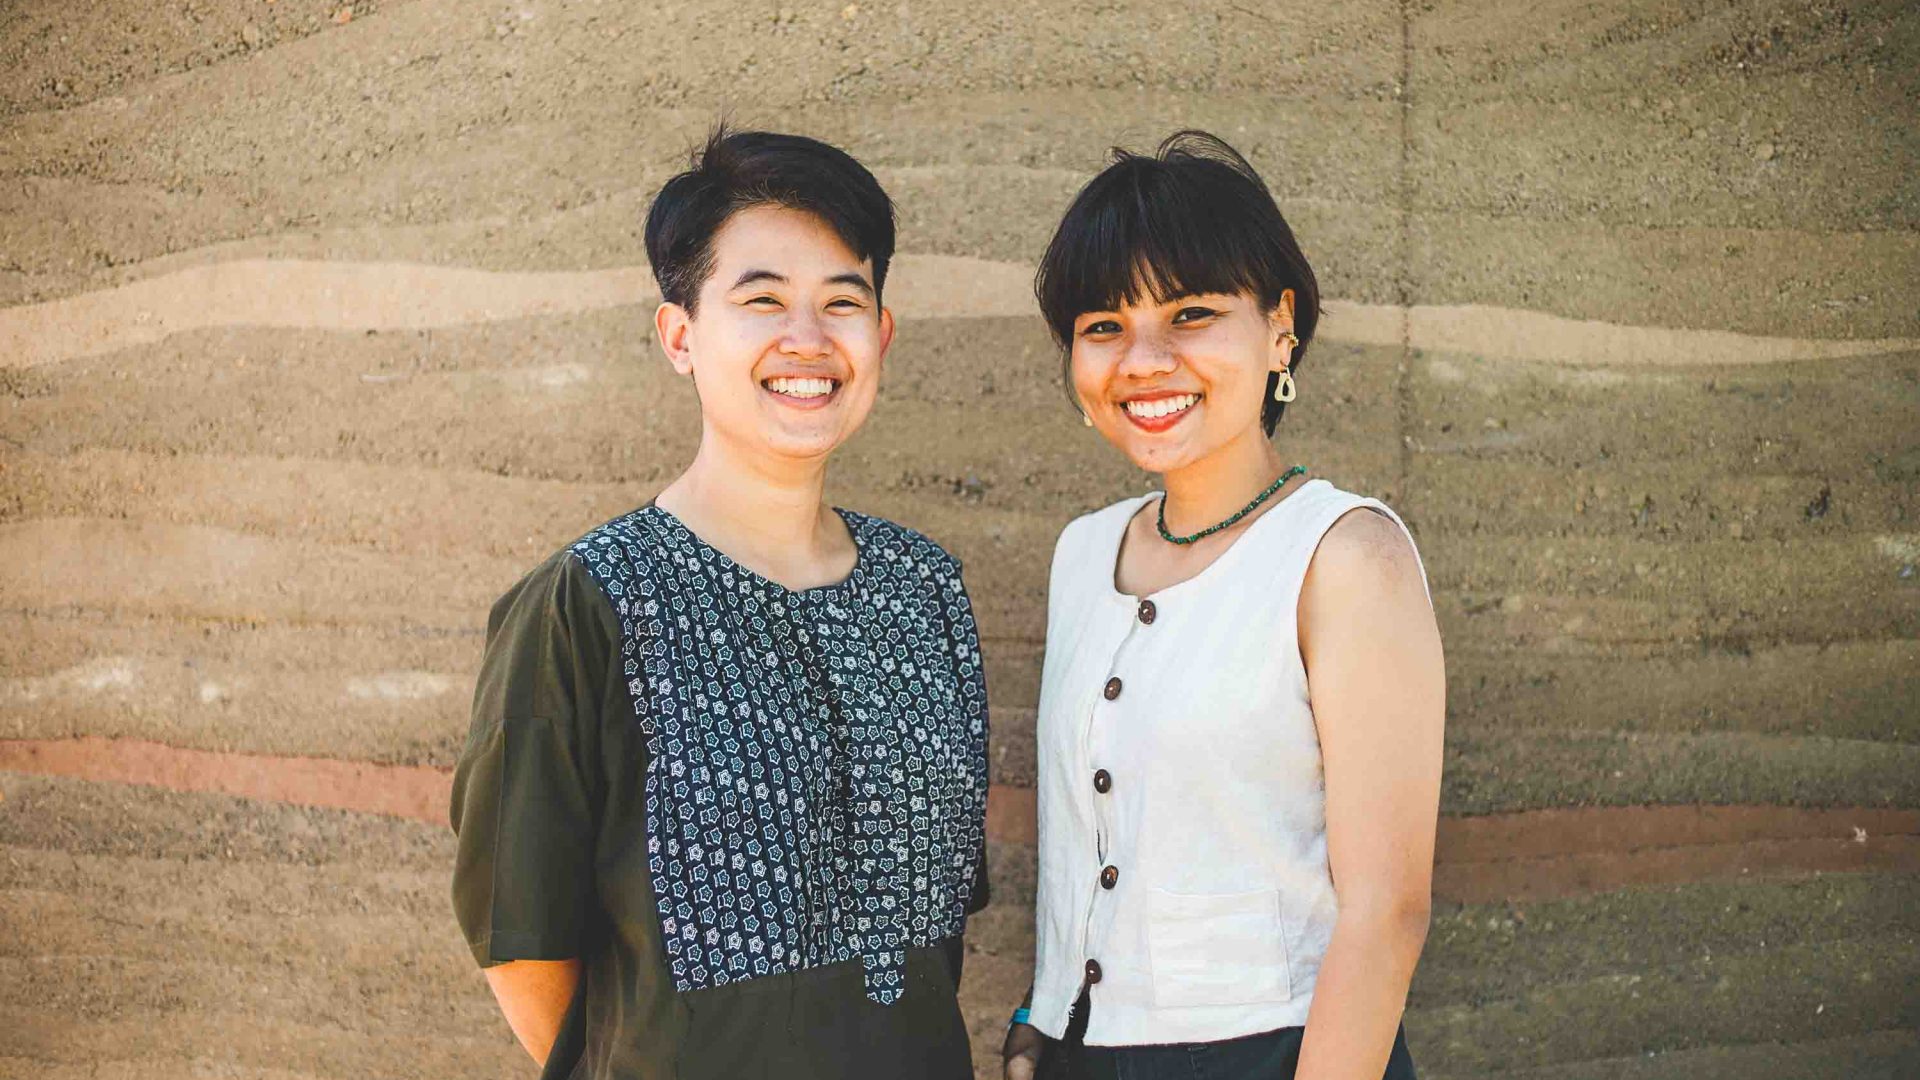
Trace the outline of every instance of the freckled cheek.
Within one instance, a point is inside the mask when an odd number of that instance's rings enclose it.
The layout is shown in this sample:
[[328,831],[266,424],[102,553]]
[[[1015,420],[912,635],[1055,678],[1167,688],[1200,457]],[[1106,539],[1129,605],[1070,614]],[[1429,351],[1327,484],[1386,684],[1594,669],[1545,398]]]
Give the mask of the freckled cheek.
[[1090,406],[1097,405],[1107,397],[1106,387],[1112,372],[1112,365],[1095,350],[1085,346],[1075,346],[1068,370],[1076,393]]
[[1208,399],[1223,398],[1257,390],[1249,391],[1241,384],[1252,385],[1247,371],[1214,355],[1191,353],[1182,357],[1183,365],[1197,384],[1196,388]]

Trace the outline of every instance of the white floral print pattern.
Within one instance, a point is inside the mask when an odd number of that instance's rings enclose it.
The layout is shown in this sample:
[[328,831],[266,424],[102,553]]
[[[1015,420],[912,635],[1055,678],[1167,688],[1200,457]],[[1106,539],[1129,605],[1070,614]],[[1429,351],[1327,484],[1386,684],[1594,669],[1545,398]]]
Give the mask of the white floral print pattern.
[[670,513],[650,505],[593,530],[570,548],[605,593],[621,625],[624,672],[649,749],[646,789],[649,856],[669,966],[677,989],[690,991],[859,957],[869,999],[891,1005],[904,991],[905,951],[960,934],[983,848],[988,708],[977,633],[956,560],[923,536],[878,518],[841,511],[861,551],[852,575],[835,585],[795,592],[752,573],[703,542]]

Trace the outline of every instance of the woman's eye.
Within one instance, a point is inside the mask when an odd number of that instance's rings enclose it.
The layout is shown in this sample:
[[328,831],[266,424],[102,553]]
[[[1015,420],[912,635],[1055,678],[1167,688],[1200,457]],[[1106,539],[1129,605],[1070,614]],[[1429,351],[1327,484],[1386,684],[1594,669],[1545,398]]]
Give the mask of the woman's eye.
[[1194,321],[1218,314],[1216,310],[1197,306],[1190,306],[1180,310],[1176,315],[1173,321],[1177,323]]
[[763,305],[778,306],[779,302],[776,298],[769,296],[758,296],[746,301],[750,305]]
[[1081,332],[1083,336],[1090,336],[1116,333],[1120,330],[1117,322],[1110,320],[1099,320],[1086,326]]

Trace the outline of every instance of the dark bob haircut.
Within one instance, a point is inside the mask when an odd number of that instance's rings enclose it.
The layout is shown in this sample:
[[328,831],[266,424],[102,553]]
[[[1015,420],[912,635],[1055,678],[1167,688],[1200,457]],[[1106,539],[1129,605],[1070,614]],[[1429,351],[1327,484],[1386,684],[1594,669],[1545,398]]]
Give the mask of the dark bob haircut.
[[722,124],[714,129],[703,148],[693,155],[689,169],[669,179],[654,199],[645,222],[645,247],[663,298],[694,313],[700,289],[713,270],[713,239],[734,213],[754,206],[773,205],[810,213],[824,221],[859,258],[872,260],[876,300],[882,289],[895,245],[894,205],[873,175],[843,150],[804,136],[754,131],[732,132]]
[[[1253,295],[1264,313],[1272,313],[1285,289],[1294,292],[1294,333],[1299,339],[1290,364],[1296,373],[1314,334],[1320,312],[1316,279],[1266,185],[1247,160],[1221,139],[1202,131],[1184,130],[1167,137],[1151,158],[1114,148],[1109,166],[1082,188],[1066,212],[1041,261],[1035,280],[1035,295],[1057,344],[1070,356],[1074,320],[1088,311],[1111,311],[1149,295],[1161,305],[1184,296],[1211,293]],[[1271,375],[1261,420],[1271,436],[1286,406],[1271,399],[1279,377]]]

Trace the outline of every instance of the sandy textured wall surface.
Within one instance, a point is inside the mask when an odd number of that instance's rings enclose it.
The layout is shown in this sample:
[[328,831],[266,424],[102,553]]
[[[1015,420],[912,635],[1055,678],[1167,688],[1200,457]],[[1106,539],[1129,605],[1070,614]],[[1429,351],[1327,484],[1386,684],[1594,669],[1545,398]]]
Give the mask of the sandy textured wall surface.
[[1450,724],[1436,919],[1405,1022],[1424,1075],[1439,1077],[1898,1077],[1920,1062],[1920,311],[1920,16],[1900,2],[1357,2],[1332,4],[504,3],[203,0],[165,6],[20,0],[0,12],[0,1076],[167,1078],[528,1075],[450,919],[444,801],[490,600],[546,552],[647,497],[688,459],[698,428],[692,393],[656,355],[640,223],[650,194],[717,115],[836,140],[873,167],[900,203],[902,257],[889,292],[903,325],[875,418],[835,464],[834,499],[919,526],[964,558],[985,637],[994,709],[993,907],[973,924],[964,996],[982,1077],[1032,957],[1032,745],[1048,551],[1063,522],[1147,485],[1075,421],[1027,291],[1032,263],[1066,201],[1114,142],[1142,148],[1180,125],[1215,129],[1263,169],[1321,276],[1327,311],[1279,445],[1318,475],[1389,500],[1410,522],[1426,559],[1449,652]]

